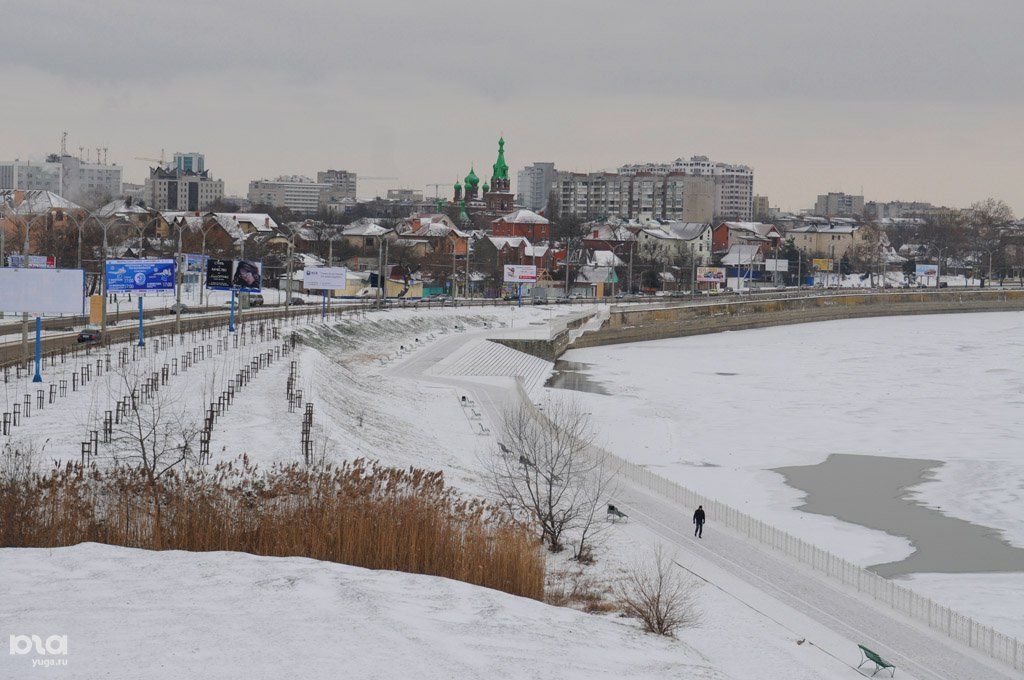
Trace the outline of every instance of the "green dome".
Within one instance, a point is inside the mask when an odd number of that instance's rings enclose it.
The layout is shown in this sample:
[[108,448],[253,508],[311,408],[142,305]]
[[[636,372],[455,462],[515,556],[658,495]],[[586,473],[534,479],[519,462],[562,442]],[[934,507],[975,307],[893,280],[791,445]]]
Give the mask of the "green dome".
[[482,191],[485,193],[489,192],[490,188],[489,184],[485,182],[482,186]]
[[508,179],[508,167],[505,161],[504,154],[504,147],[505,141],[502,136],[499,140],[499,148],[497,160],[492,167],[493,172],[492,177],[492,183],[497,179]]
[[457,189],[461,189],[462,187],[461,183],[457,180],[456,181],[453,188]]
[[479,179],[475,173],[474,169],[472,167],[470,173],[465,177],[464,181],[467,188],[471,187],[475,188],[479,183]]

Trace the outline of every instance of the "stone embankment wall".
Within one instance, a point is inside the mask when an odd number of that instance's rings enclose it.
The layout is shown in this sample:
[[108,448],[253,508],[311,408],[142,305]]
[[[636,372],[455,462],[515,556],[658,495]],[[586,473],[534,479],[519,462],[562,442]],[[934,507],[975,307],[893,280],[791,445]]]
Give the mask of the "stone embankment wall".
[[566,346],[571,349],[712,333],[727,331],[830,320],[882,316],[999,311],[1024,311],[1024,290],[981,290],[975,291],[931,291],[833,294],[766,300],[732,301],[692,305],[670,304],[657,308],[630,309],[627,305],[612,308],[608,319],[599,330],[585,333]]

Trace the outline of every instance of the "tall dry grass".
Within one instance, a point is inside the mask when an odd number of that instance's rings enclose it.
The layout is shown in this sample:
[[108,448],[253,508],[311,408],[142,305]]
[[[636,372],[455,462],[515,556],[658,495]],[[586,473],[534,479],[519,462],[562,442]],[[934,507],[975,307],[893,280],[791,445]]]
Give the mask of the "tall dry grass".
[[0,547],[57,547],[89,541],[136,548],[200,551],[226,550],[273,556],[302,556],[364,567],[443,576],[536,599],[544,598],[545,559],[535,539],[485,502],[464,499],[445,485],[441,472],[390,468],[364,460],[312,468],[295,465],[259,470],[244,459],[208,470],[171,471],[156,480],[138,468],[120,466],[103,469],[71,464],[44,473],[0,477]]

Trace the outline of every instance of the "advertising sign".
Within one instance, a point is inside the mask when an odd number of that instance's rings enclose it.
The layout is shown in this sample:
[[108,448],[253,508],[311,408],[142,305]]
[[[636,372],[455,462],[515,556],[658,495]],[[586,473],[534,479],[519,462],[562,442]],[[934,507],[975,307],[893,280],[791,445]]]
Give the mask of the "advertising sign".
[[13,267],[32,268],[55,268],[55,256],[49,256],[30,255],[26,257],[19,254],[13,253],[8,255],[9,266]]
[[260,292],[262,285],[262,263],[258,261],[246,260],[235,260],[232,281],[232,287],[239,291],[254,292]]
[[537,268],[533,265],[504,265],[504,281],[514,283],[535,283],[537,280]]
[[206,263],[206,287],[210,289],[223,290],[229,290],[231,287],[231,283],[233,271],[233,261],[231,260],[209,258]]
[[765,272],[779,272],[788,273],[789,269],[789,263],[788,259],[777,259],[765,258]]
[[200,273],[204,271],[205,267],[205,263],[209,258],[208,256],[197,254],[185,254],[185,272],[190,273]]
[[173,259],[136,259],[134,260],[108,260],[106,264],[106,284],[108,292],[164,293],[168,293],[174,290],[175,282],[175,263]]
[[347,284],[347,269],[343,267],[314,266],[304,268],[304,287],[309,290],[344,290]]
[[0,268],[0,311],[14,313],[26,312],[33,315],[54,314],[81,314],[83,305],[84,271],[76,269],[19,268]]
[[726,272],[725,268],[719,267],[698,267],[696,273],[696,281],[700,283],[726,283]]
[[915,264],[915,273],[917,278],[926,277],[937,277],[939,274],[938,264]]
[[223,290],[234,289],[238,291],[257,292],[261,291],[262,275],[262,262],[247,260],[236,260],[208,259],[206,266],[206,287],[210,289]]
[[834,261],[832,258],[814,258],[812,261],[812,266],[815,271],[833,271]]

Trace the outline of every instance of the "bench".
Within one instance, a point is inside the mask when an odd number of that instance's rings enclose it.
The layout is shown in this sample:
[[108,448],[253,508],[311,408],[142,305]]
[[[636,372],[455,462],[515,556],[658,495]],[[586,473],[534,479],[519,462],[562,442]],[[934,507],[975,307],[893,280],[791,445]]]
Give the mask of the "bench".
[[608,519],[614,522],[620,520],[627,518],[628,516],[620,510],[613,504],[609,504],[607,509],[607,513]]
[[869,661],[875,664],[875,670],[872,677],[883,669],[891,669],[891,677],[894,677],[895,670],[895,666],[881,658],[877,653],[862,645],[858,645],[862,655],[862,661],[857,667],[858,669]]

